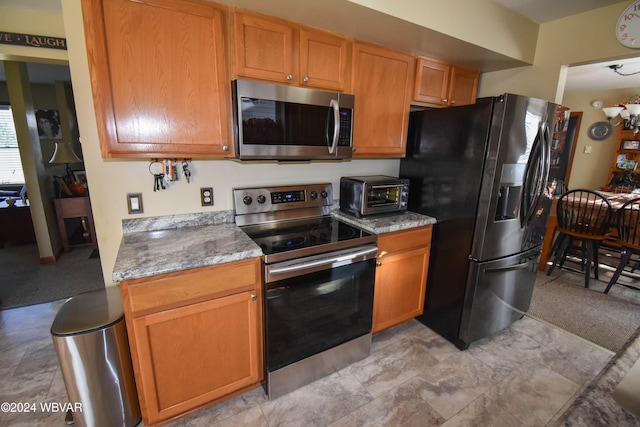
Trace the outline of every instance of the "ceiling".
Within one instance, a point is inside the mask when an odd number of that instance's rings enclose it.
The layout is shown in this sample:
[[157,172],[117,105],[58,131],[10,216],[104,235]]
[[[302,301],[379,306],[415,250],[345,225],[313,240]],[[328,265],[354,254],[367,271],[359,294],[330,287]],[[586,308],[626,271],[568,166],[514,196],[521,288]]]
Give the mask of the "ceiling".
[[527,17],[533,21],[541,24],[573,15],[608,6],[619,2],[631,3],[631,1],[619,0],[493,0]]
[[[640,74],[625,77],[618,75],[608,67],[612,65],[622,65],[619,72],[629,74],[640,72],[640,52],[639,57],[622,60],[610,61],[602,63],[569,67],[565,89],[565,93],[572,93],[588,91],[609,90],[640,87]],[[540,24],[610,5],[620,2],[620,0],[494,0]],[[32,81],[42,83],[57,80],[70,80],[68,67],[45,64],[30,63],[28,67],[29,76]],[[62,13],[61,0],[0,0],[0,6],[16,7],[37,9],[57,13]],[[5,80],[3,67],[0,67],[0,81]],[[627,0],[622,2],[630,4],[631,0]]]
[[[565,89],[565,93],[573,93],[593,91],[623,89],[640,87],[640,51],[639,57],[578,66],[569,67]],[[576,14],[622,2],[618,0],[494,0],[497,2],[526,16],[533,21],[541,24]],[[623,65],[618,71],[625,74],[639,73],[631,76],[620,76],[610,69],[609,65]],[[621,3],[631,4],[631,0],[626,0]]]
[[[611,5],[626,0],[493,0],[515,11],[538,23],[544,23],[576,14]],[[42,10],[57,13],[62,13],[61,0],[0,0],[0,6],[15,7]]]

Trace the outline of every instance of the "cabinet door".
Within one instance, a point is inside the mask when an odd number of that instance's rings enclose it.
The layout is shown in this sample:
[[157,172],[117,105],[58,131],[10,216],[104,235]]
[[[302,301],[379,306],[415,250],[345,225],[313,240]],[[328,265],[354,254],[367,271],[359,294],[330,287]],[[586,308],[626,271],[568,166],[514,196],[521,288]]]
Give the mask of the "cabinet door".
[[347,77],[347,72],[350,43],[343,37],[324,32],[301,29],[300,34],[300,85],[340,91],[344,91],[348,88]]
[[409,320],[423,313],[430,246],[397,253],[390,253],[379,258],[376,275],[372,332],[375,333]]
[[354,158],[398,158],[405,157],[406,137],[414,72],[414,59],[412,55],[364,43],[354,43],[352,84],[355,97],[353,144],[355,149]]
[[254,292],[245,292],[196,304],[135,318],[133,324],[140,375],[137,376],[137,386],[143,395],[145,422],[150,424],[177,416],[187,411],[248,386],[256,384],[262,379],[262,345],[261,298]]
[[181,0],[82,0],[88,55],[101,148],[103,157],[152,157],[156,156],[195,157],[232,157],[229,83],[225,66],[223,13],[212,6]]
[[477,95],[477,91],[479,80],[479,71],[453,66],[451,72],[451,77],[450,86],[448,94],[449,104],[452,105],[466,105],[475,103]]
[[449,83],[451,71],[451,67],[449,64],[421,57],[418,57],[416,65],[416,75],[413,98],[416,101],[442,105],[447,105],[449,100],[448,95]]
[[235,33],[235,52],[236,72],[237,76],[267,80],[279,83],[293,83],[300,78],[295,72],[294,53],[294,27],[283,21],[236,12],[234,21]]

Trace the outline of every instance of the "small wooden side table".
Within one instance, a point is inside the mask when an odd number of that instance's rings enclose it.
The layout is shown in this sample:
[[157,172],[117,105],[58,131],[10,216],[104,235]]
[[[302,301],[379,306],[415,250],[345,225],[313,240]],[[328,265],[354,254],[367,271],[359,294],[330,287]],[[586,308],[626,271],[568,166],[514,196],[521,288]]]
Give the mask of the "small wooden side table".
[[70,247],[69,240],[64,219],[67,218],[86,218],[86,221],[91,243],[96,250],[97,248],[97,241],[90,201],[90,197],[81,197],[59,198],[54,199],[55,206],[58,224],[60,232],[62,238],[63,248],[65,252],[70,252]]

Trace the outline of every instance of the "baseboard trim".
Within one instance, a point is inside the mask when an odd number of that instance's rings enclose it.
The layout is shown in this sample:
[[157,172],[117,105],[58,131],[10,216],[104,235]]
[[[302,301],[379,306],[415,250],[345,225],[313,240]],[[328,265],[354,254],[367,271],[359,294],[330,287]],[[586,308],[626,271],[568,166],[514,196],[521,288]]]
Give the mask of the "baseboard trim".
[[54,256],[48,256],[46,257],[40,257],[40,264],[52,264],[56,262],[57,258]]

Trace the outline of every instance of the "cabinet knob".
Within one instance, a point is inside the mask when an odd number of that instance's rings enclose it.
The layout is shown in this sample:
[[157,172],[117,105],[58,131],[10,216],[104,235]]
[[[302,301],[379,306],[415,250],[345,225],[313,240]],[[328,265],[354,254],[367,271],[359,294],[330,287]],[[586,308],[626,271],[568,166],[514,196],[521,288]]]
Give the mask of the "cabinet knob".
[[447,100],[449,99],[446,98],[442,99],[443,104],[444,103],[447,103],[449,101]]
[[227,151],[229,150],[229,147],[226,145],[225,144],[222,148],[222,150],[226,152]]
[[292,81],[293,77],[291,74],[288,74],[286,77],[286,78],[288,81]]
[[256,294],[252,294],[251,296],[251,300],[254,301],[257,299],[257,295]]
[[305,76],[303,79],[304,84],[305,83],[308,83],[309,82],[309,78]]
[[382,266],[382,262],[378,262],[380,261],[376,262],[376,266],[379,266],[377,267]]
[[450,104],[452,105],[455,104],[455,100],[451,100]]

